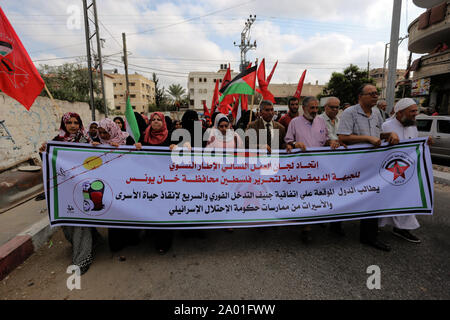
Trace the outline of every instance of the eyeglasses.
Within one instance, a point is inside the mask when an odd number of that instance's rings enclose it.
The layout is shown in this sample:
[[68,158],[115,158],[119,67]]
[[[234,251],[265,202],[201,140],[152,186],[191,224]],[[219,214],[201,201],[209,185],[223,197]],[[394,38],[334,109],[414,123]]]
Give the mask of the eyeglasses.
[[372,92],[368,93],[364,93],[361,95],[369,95],[373,97],[379,96],[379,93],[377,92]]

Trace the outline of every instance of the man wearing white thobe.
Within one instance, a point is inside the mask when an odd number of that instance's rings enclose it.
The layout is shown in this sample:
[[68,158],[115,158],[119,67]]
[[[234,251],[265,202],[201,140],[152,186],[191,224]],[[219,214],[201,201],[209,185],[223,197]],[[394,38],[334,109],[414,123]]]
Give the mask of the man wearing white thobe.
[[[382,132],[395,132],[398,136],[400,140],[404,140],[416,138],[418,137],[418,132],[415,119],[418,113],[418,107],[415,101],[410,98],[403,98],[397,102],[394,108],[395,116],[383,123],[382,128]],[[420,239],[413,235],[410,231],[416,229],[420,226],[414,214],[407,216],[400,216],[383,218],[379,220],[379,226],[382,227],[386,225],[392,225],[394,234],[410,242],[417,243],[421,243]],[[432,143],[430,139],[428,143]]]

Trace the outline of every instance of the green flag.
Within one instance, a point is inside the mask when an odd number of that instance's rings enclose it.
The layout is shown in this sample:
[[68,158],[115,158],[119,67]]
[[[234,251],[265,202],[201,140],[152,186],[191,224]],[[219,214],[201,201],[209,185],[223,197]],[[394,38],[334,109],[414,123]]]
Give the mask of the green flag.
[[126,123],[127,121],[126,128],[127,132],[132,136],[136,143],[139,141],[140,136],[140,132],[134,112],[132,107],[130,103],[130,99],[128,96],[127,101],[125,114],[126,118]]

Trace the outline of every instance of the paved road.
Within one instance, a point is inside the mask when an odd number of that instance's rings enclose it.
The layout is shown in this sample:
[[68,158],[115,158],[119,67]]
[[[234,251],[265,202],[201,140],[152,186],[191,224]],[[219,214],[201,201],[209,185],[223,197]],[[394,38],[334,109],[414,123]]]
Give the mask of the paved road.
[[[435,216],[419,216],[422,227],[415,233],[424,241],[419,245],[410,244],[393,236],[386,227],[380,234],[380,238],[389,242],[393,249],[389,254],[358,244],[359,222],[348,222],[344,224],[347,234],[346,238],[337,238],[318,225],[313,226],[314,243],[306,247],[299,240],[299,227],[280,227],[263,231],[255,229],[236,229],[232,234],[221,230],[207,230],[206,239],[184,238],[177,232],[173,249],[165,256],[158,255],[153,249],[153,239],[147,236],[138,246],[125,249],[118,254],[111,255],[105,242],[98,247],[94,263],[89,271],[81,277],[81,290],[68,290],[65,283],[69,275],[65,273],[70,261],[70,246],[65,240],[60,230],[54,235],[51,242],[36,253],[0,283],[0,299],[288,299],[450,299],[450,212],[450,187],[435,184]],[[369,290],[365,284],[369,275],[365,272],[369,265],[378,265],[381,270],[381,290]],[[126,256],[126,261],[120,261],[119,256]]]

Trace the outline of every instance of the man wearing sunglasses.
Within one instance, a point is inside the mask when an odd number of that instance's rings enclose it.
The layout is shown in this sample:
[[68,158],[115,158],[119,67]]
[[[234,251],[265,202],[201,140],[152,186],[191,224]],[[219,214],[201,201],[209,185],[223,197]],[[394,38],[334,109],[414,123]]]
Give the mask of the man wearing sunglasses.
[[[364,84],[360,89],[358,95],[358,101],[359,103],[345,110],[341,115],[337,133],[341,142],[345,144],[350,144],[369,143],[376,147],[380,146],[382,140],[386,140],[391,145],[399,143],[399,136],[394,132],[382,132],[383,119],[379,111],[375,106],[379,95],[376,87],[371,84]],[[377,239],[378,227],[378,219],[362,219],[360,222],[360,242],[384,251],[390,251],[390,246],[383,242]]]

